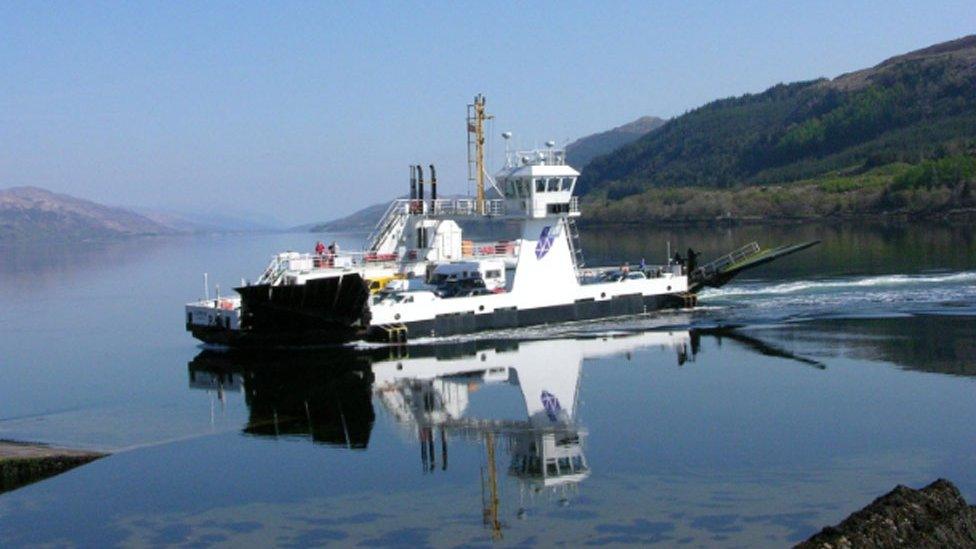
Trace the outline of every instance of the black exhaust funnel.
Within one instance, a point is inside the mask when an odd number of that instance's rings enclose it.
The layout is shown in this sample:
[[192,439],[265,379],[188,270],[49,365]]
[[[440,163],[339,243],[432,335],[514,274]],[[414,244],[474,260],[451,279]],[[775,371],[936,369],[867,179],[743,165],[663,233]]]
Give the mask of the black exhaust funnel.
[[416,165],[416,167],[418,178],[418,194],[417,199],[422,203],[424,199],[424,183],[422,167],[421,165]]
[[437,188],[436,173],[434,165],[430,163],[429,167],[430,171],[431,185],[431,198],[434,202],[437,198]]
[[415,165],[410,165],[410,194],[409,196],[411,200],[415,200],[417,191],[417,184],[415,172]]

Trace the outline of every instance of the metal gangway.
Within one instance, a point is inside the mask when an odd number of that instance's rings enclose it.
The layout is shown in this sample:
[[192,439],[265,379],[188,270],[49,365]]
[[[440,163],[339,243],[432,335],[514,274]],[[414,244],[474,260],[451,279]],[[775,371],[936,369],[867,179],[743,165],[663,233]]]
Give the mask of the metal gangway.
[[383,243],[393,234],[397,234],[401,233],[404,226],[409,215],[410,203],[414,201],[406,200],[394,200],[390,205],[378,223],[368,237],[366,251],[376,252],[380,249]]
[[[476,216],[485,217],[505,216],[505,204],[503,199],[490,199],[484,201],[484,211],[478,212],[476,199],[466,198],[452,198],[423,200],[419,199],[399,199],[392,201],[389,207],[368,237],[366,250],[370,252],[380,252],[389,238],[395,235],[398,240],[410,215],[429,217],[472,217]],[[396,242],[391,245],[384,246],[390,251],[396,248]]]
[[759,253],[762,250],[757,242],[753,242],[744,246],[714,260],[699,267],[695,272],[700,272],[704,279],[716,274],[722,272],[731,266]]

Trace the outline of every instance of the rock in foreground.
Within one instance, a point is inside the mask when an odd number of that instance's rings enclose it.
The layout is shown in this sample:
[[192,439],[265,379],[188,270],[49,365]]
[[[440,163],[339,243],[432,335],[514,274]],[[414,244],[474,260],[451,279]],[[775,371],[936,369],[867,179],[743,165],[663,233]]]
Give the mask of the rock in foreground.
[[64,472],[104,456],[102,453],[49,447],[45,445],[4,441],[0,441],[0,494]]
[[976,547],[976,507],[968,505],[954,485],[945,479],[939,479],[919,491],[900,485],[887,494],[880,497],[863,509],[852,514],[837,526],[828,527],[796,547],[804,549],[821,548],[909,547],[916,548],[941,547]]

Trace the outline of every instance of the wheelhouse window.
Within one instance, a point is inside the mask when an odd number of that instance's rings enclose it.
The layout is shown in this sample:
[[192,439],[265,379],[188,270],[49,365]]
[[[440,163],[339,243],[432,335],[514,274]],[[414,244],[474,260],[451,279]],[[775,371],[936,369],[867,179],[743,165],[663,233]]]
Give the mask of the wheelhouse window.
[[505,198],[515,198],[517,195],[517,184],[515,180],[506,180],[504,183]]
[[536,193],[546,192],[546,180],[543,178],[536,178],[535,181],[535,189]]
[[560,184],[560,178],[549,178],[547,185],[547,192],[558,192]]
[[524,198],[529,196],[529,191],[531,187],[531,180],[524,178],[520,178],[515,181],[515,196],[517,197]]
[[561,190],[568,191],[572,190],[573,186],[574,179],[570,177],[562,178],[562,183]]

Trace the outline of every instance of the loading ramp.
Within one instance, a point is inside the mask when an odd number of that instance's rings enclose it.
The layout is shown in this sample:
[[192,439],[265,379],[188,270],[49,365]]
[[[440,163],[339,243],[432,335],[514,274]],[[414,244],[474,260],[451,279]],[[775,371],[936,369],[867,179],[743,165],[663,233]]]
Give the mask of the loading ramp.
[[718,288],[726,284],[739,273],[759,266],[806,249],[820,243],[819,239],[798,244],[782,246],[770,249],[762,249],[756,241],[720,257],[693,270],[688,274],[689,281],[689,292],[694,293],[699,291],[706,287]]

